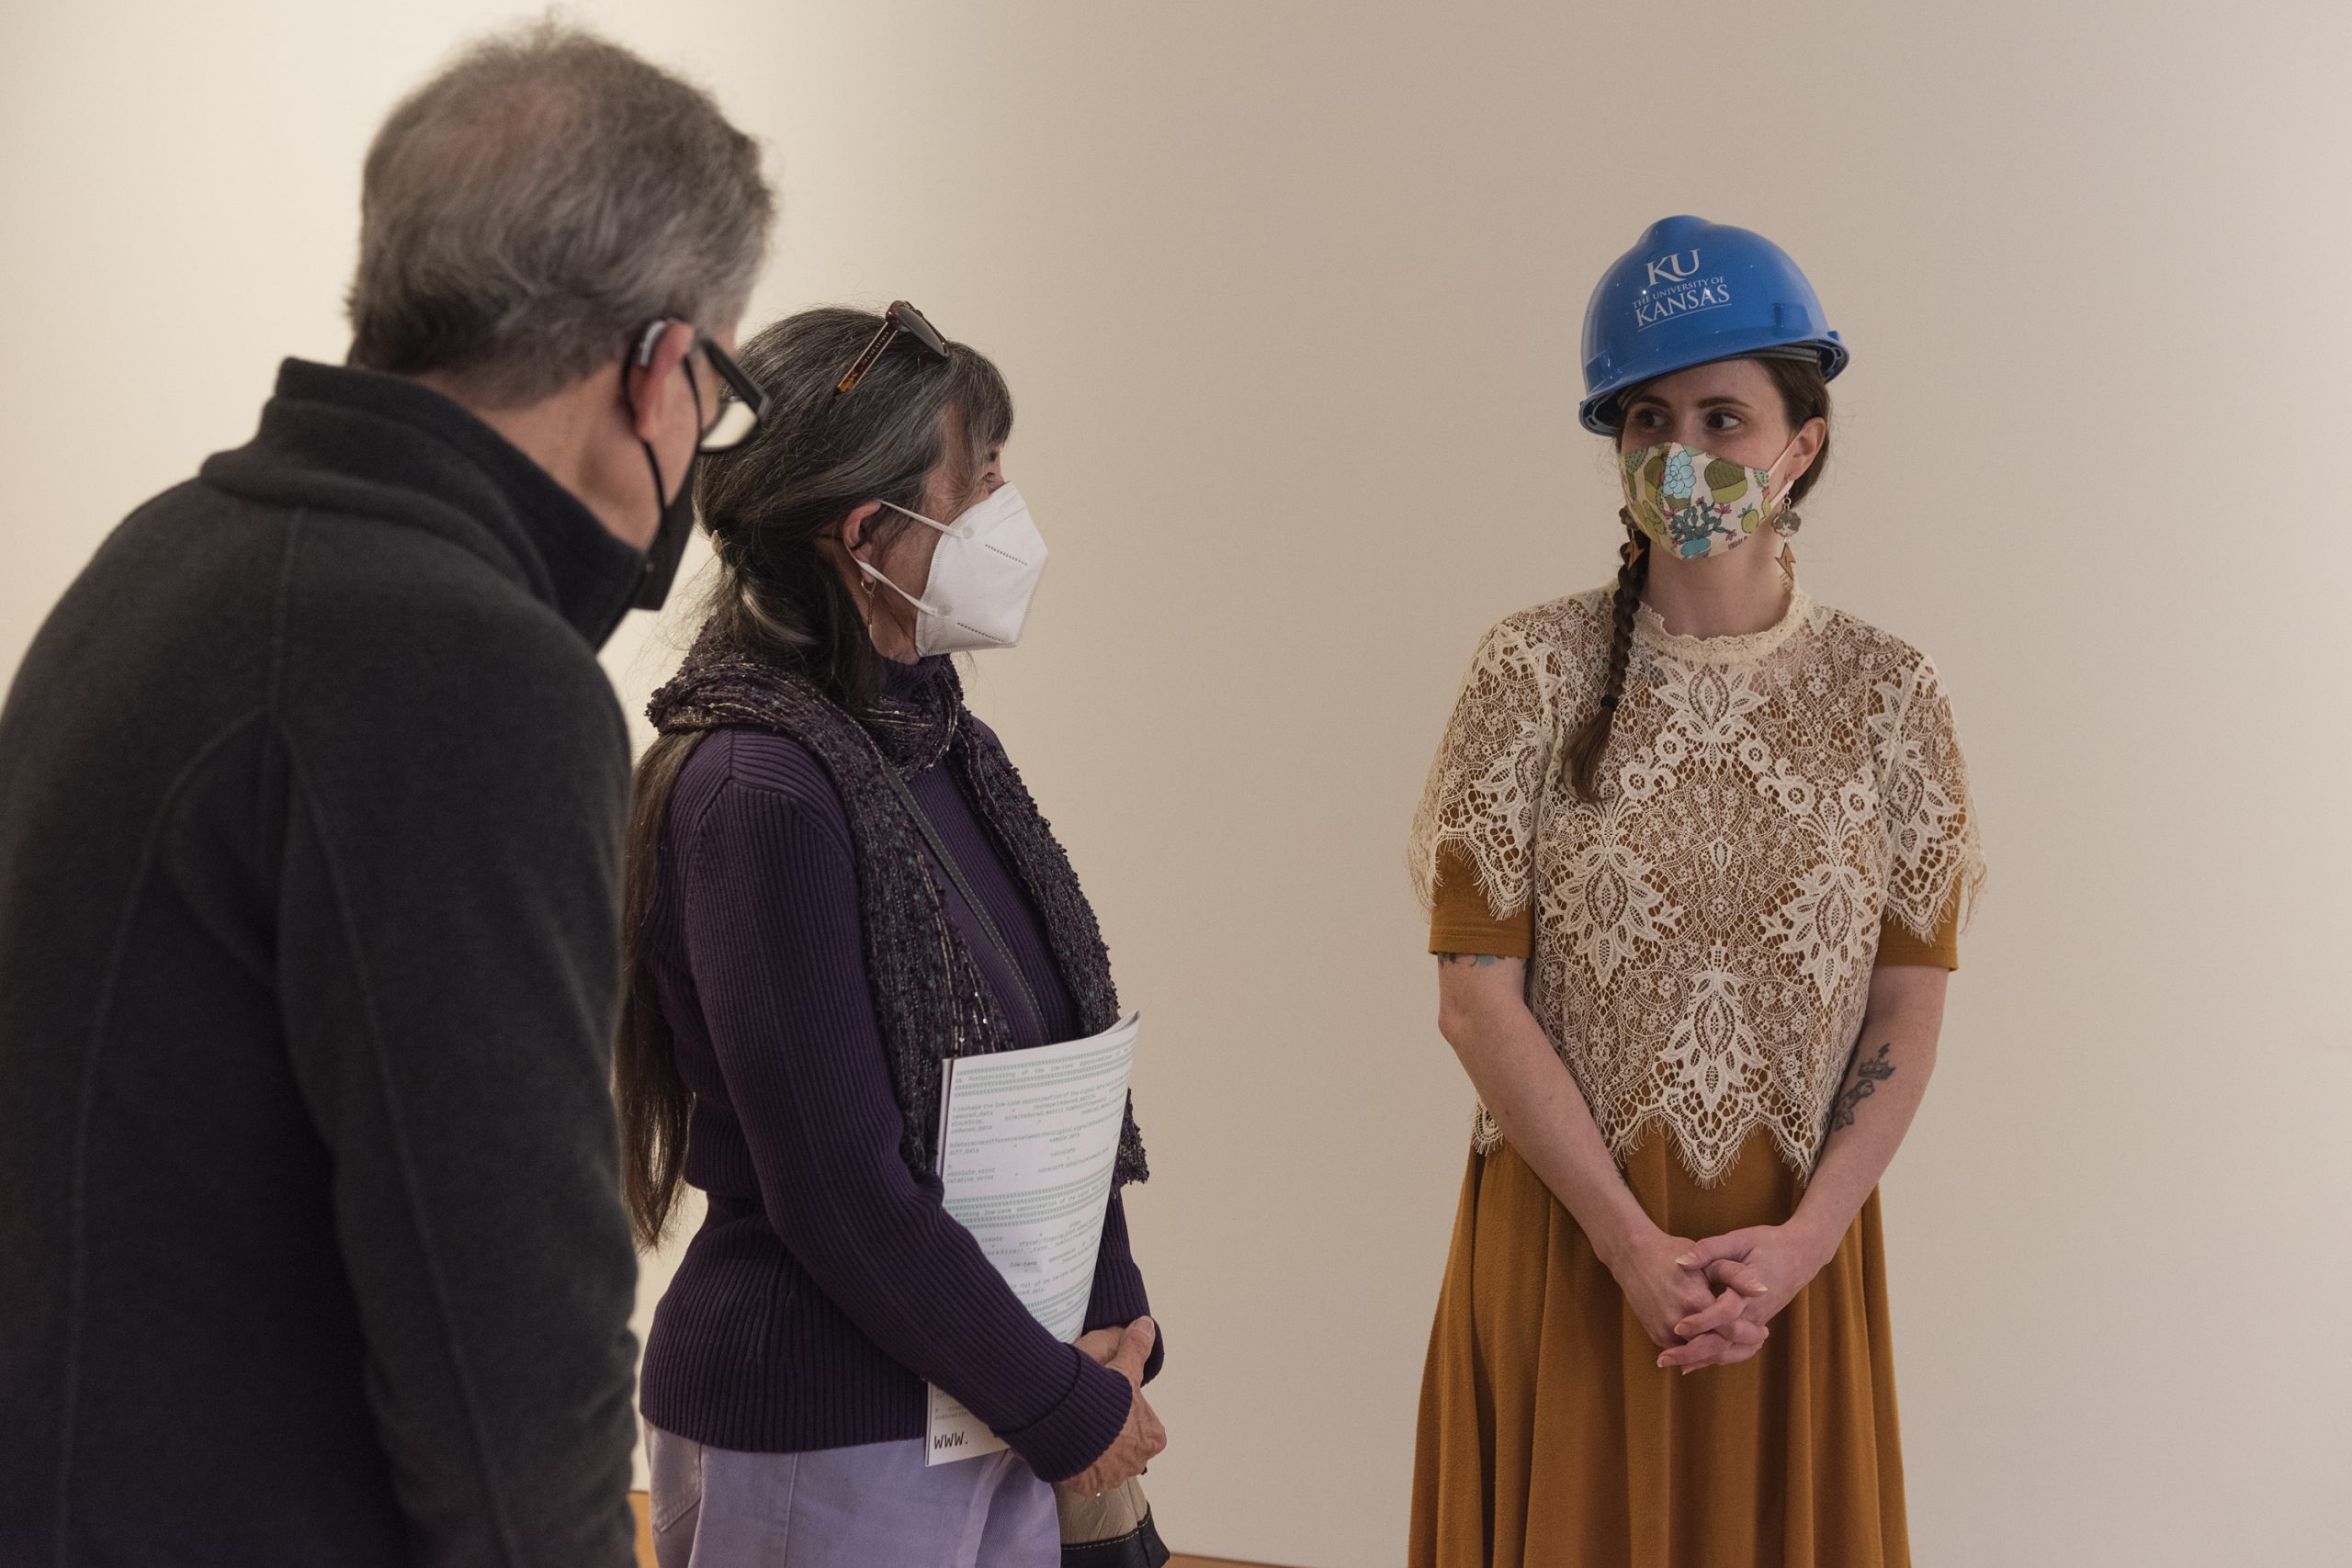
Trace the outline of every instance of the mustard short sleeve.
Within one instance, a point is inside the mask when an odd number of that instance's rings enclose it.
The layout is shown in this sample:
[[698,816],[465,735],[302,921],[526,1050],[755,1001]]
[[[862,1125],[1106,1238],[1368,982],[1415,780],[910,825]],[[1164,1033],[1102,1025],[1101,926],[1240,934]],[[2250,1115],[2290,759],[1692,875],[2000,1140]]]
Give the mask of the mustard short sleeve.
[[[1556,728],[1553,688],[1556,682],[1557,653],[1520,615],[1489,630],[1475,655],[1437,752],[1413,825],[1409,859],[1415,887],[1431,916],[1432,951],[1525,957],[1532,952],[1533,845],[1540,792],[1548,770]],[[1497,918],[1498,906],[1521,910],[1516,916]]]
[[1899,919],[1891,917],[1883,920],[1875,963],[1877,966],[1915,965],[1957,970],[1961,902],[1960,892],[1957,888],[1938,922],[1931,941],[1924,942],[1908,931]]
[[1526,958],[1532,955],[1534,915],[1532,899],[1526,902],[1518,915],[1498,919],[1489,911],[1465,852],[1456,844],[1443,845],[1437,853],[1437,876],[1432,888],[1430,952]]

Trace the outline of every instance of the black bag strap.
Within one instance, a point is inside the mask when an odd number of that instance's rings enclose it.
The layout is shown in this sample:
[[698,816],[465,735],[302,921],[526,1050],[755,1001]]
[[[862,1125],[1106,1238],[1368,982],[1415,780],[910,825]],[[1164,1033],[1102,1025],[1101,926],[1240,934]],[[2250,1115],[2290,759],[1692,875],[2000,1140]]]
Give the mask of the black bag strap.
[[1044,1013],[1013,953],[987,908],[966,878],[961,868],[896,765],[883,755],[882,771],[921,831],[930,850],[1009,974],[1041,1042],[1046,1040],[1046,1031]]

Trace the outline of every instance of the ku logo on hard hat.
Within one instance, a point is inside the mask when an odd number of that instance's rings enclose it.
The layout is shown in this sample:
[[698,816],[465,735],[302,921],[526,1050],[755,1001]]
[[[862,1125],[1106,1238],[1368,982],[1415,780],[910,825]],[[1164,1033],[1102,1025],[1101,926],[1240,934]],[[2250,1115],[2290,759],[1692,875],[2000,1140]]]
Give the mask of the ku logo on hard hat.
[[1679,315],[1718,308],[1732,303],[1732,292],[1724,277],[1715,276],[1696,285],[1687,285],[1675,290],[1637,300],[1633,310],[1636,330],[1645,329]]
[[1695,249],[1688,253],[1688,262],[1678,253],[1647,263],[1647,282],[1654,287],[1667,286],[1688,279],[1699,270],[1700,253]]
[[1818,358],[1824,378],[1836,377],[1847,364],[1848,352],[1836,333],[1828,329],[1814,289],[1783,250],[1752,231],[1682,214],[1656,221],[1609,269],[1587,308],[1582,343],[1586,394],[1577,406],[1580,423],[1596,434],[1617,434],[1622,420],[1621,398],[1633,387],[1697,364],[1766,352],[1801,350]]

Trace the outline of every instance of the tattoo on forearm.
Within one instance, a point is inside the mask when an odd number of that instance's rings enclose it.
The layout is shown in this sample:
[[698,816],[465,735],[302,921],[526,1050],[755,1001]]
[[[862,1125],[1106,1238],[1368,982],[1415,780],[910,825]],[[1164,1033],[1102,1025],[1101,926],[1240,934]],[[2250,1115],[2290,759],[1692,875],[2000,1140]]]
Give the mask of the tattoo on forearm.
[[1891,1077],[1897,1069],[1885,1059],[1892,1048],[1890,1043],[1881,1046],[1873,1057],[1860,1059],[1859,1044],[1856,1049],[1857,1059],[1853,1068],[1856,1080],[1837,1100],[1831,1125],[1832,1131],[1852,1124],[1859,1103],[1873,1095],[1878,1084]]
[[1489,966],[1500,961],[1498,955],[1450,953],[1441,953],[1437,954],[1441,965],[1454,964],[1468,964],[1482,967]]

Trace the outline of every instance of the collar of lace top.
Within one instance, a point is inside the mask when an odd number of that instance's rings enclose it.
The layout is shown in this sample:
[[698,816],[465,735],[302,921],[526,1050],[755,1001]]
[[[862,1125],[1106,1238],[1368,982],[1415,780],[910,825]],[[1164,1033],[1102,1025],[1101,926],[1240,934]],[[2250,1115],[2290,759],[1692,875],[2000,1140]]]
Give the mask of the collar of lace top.
[[1776,651],[1806,623],[1814,605],[1800,587],[1792,587],[1785,613],[1775,625],[1755,633],[1711,637],[1684,636],[1668,631],[1661,616],[1645,602],[1637,607],[1634,637],[1642,644],[1681,661],[1693,664],[1734,665],[1758,662]]

